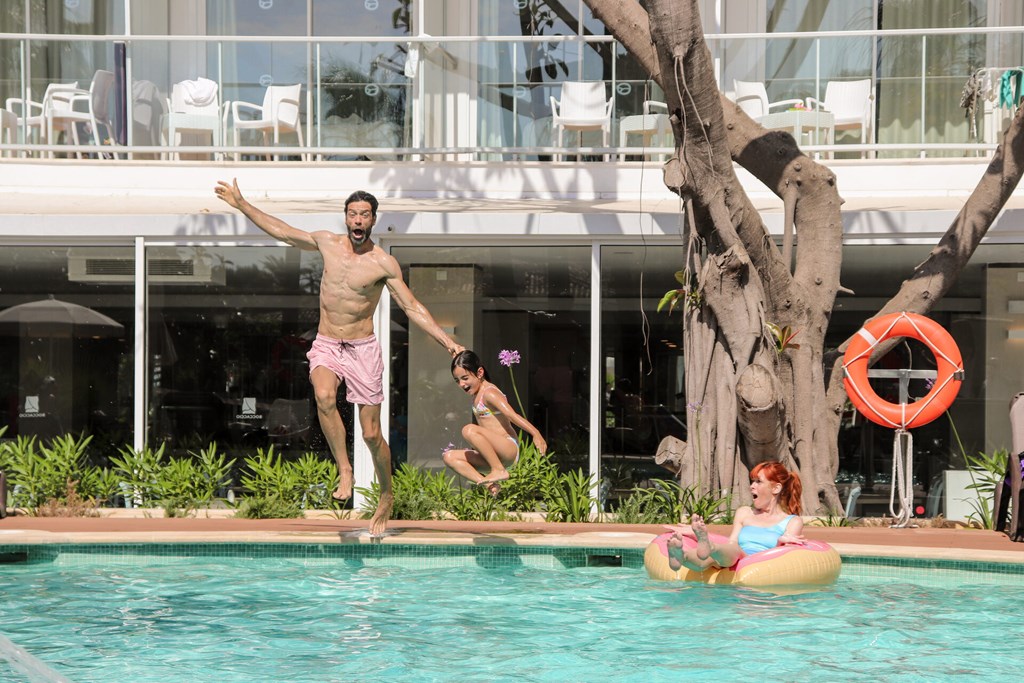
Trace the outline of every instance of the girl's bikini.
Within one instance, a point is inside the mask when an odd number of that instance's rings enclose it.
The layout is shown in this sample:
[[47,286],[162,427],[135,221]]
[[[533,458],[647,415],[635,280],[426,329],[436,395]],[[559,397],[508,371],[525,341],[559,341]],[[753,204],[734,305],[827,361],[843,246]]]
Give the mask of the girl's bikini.
[[[473,413],[477,418],[479,423],[479,418],[484,417],[496,417],[501,414],[490,410],[478,394],[478,400],[473,404],[472,409]],[[517,463],[519,458],[518,449],[518,442],[516,438],[510,435],[506,434],[506,438],[510,440],[517,448],[517,453],[513,465]],[[503,397],[505,395],[499,390]]]

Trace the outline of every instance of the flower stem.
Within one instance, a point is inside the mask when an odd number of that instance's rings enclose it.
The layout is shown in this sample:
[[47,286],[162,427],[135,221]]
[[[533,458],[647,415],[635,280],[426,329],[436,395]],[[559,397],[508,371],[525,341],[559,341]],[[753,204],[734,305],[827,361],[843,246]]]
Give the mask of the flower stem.
[[517,388],[513,372],[511,366],[509,366],[509,372],[514,394],[517,400],[520,410],[520,415],[526,419],[526,413],[523,407]]

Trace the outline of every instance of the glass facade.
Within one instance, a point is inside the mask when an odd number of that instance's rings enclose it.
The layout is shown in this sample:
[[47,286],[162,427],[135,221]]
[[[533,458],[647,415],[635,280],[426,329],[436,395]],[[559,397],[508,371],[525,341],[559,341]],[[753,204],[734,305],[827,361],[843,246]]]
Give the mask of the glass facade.
[[0,371],[0,391],[4,397],[0,427],[6,427],[3,438],[30,437],[46,440],[66,434],[86,434],[92,437],[92,447],[103,454],[132,441],[134,356],[134,260],[130,249],[112,264],[110,247],[24,247],[0,249],[0,353],[6,360]]
[[681,312],[656,311],[662,295],[677,286],[674,274],[682,268],[685,253],[680,245],[617,245],[601,247],[601,344],[602,374],[601,477],[605,485],[607,503],[610,509],[636,486],[643,486],[651,478],[672,478],[668,472],[655,464],[652,457],[663,439],[670,436],[685,441],[687,436]]
[[[479,354],[493,382],[505,393],[514,407],[540,430],[562,469],[587,468],[589,423],[588,388],[592,377],[587,365],[590,346],[590,248],[577,246],[529,247],[480,246],[476,247],[396,247],[391,252],[402,265],[405,281],[442,327],[450,331],[458,341]],[[449,443],[460,444],[462,426],[471,421],[470,405],[451,377],[449,355],[415,326],[411,330],[408,319],[401,310],[393,306],[390,325],[391,345],[391,447],[395,460],[423,467],[443,467],[440,454]],[[518,350],[522,362],[505,368],[497,360],[502,350]]]
[[[591,382],[601,384],[599,473],[608,510],[633,487],[667,475],[651,458],[664,437],[687,438],[680,314],[655,310],[663,292],[672,287],[683,256],[680,245],[609,244],[600,248],[600,368],[588,368],[591,341],[591,249],[583,246],[523,247],[478,245],[392,248],[408,284],[444,328],[482,356],[492,379],[545,435],[561,469],[588,468]],[[272,446],[286,457],[328,451],[316,418],[305,355],[316,332],[321,261],[317,253],[282,247],[153,247],[147,248],[145,403],[147,444],[180,455],[214,442],[237,457]],[[135,266],[132,247],[21,247],[0,250],[0,346],[8,362],[2,375],[4,436],[48,439],[66,433],[91,435],[96,452],[111,454],[133,441]],[[982,245],[961,277],[930,315],[952,333],[963,355],[966,379],[948,416],[915,431],[915,477],[921,502],[945,470],[964,467],[963,454],[1009,447],[1008,400],[1020,390],[1020,373],[1005,371],[1024,364],[1024,244]],[[448,355],[393,306],[390,321],[390,441],[395,462],[440,469],[442,449],[461,440],[461,427],[471,419],[466,399],[450,378]],[[927,245],[846,246],[842,281],[857,294],[837,300],[827,343],[836,345],[854,333],[931,249]],[[892,464],[891,433],[847,411],[840,435],[840,483],[866,483],[875,493],[862,494],[863,506],[887,504]],[[895,348],[879,366],[927,369],[935,364],[925,346],[911,340]],[[497,362],[500,350],[519,350],[522,362],[507,368]],[[878,395],[894,398],[893,381],[871,380]],[[910,396],[925,394],[924,380],[911,380]]]
[[148,443],[155,448],[165,444],[171,453],[184,453],[215,442],[226,451],[238,455],[274,445],[276,452],[294,456],[324,446],[308,378],[307,352],[316,333],[319,315],[318,296],[322,263],[318,253],[280,247],[152,247],[147,250],[148,275],[147,370]]
[[[74,82],[87,89],[97,71],[118,71],[110,35],[120,35],[130,14],[127,132],[134,145],[162,146],[172,86],[201,77],[215,81],[224,143],[232,144],[232,102],[262,103],[267,85],[302,84],[298,106],[307,144],[319,150],[313,161],[381,160],[380,177],[400,148],[458,148],[429,156],[423,177],[445,174],[444,155],[461,154],[460,160],[549,160],[530,148],[551,146],[551,101],[566,80],[602,80],[613,102],[613,147],[620,121],[641,112],[644,101],[664,98],[582,2],[442,1],[207,0],[11,0],[0,24],[0,101],[27,97],[41,103],[49,85]],[[182,454],[213,441],[236,456],[271,446],[290,457],[327,450],[317,422],[305,355],[317,327],[320,262],[316,254],[262,243],[250,246],[204,234],[201,248],[176,234],[130,247],[140,229],[120,226],[124,235],[91,239],[75,234],[75,245],[25,244],[23,236],[7,239],[0,255],[0,346],[9,360],[2,374],[5,438],[84,433],[113,449],[133,441]],[[584,467],[600,478],[609,510],[633,486],[667,475],[650,458],[664,437],[687,437],[679,315],[655,310],[683,260],[680,247],[665,234],[646,244],[639,232],[577,231],[490,235],[488,226],[456,237],[425,231],[383,236],[413,291],[457,340],[480,352],[494,380],[545,435],[562,470]],[[829,80],[872,79],[875,138],[880,143],[959,143],[994,140],[986,126],[974,137],[959,102],[962,85],[975,68],[1008,68],[1024,62],[1024,42],[1018,32],[916,35],[918,29],[1020,26],[1024,18],[1019,3],[948,0],[932,3],[772,1],[765,3],[723,3],[722,32],[763,33],[758,38],[710,40],[723,90],[737,78],[764,81],[771,99],[821,97]],[[963,467],[963,454],[1009,446],[1006,403],[1019,389],[1024,350],[1024,244],[1012,227],[980,250],[932,315],[957,339],[967,364],[966,382],[948,417],[919,430],[916,477],[923,497],[944,469]],[[450,377],[447,355],[393,306],[381,332],[389,341],[388,429],[395,461],[438,469],[443,447],[458,440],[471,411]],[[931,248],[887,225],[875,245],[846,247],[842,283],[856,294],[838,298],[827,344],[839,345],[897,289]],[[882,497],[891,468],[891,434],[847,413],[840,438],[840,478],[870,483]],[[910,343],[894,350],[886,364],[926,368],[931,361],[924,347]],[[503,192],[503,166],[465,180]],[[590,166],[580,165],[577,178],[550,193],[568,197],[588,182]],[[904,31],[907,35],[814,36],[814,31]],[[519,350],[523,362],[507,369],[496,361],[502,349]],[[28,314],[56,311],[59,304],[71,320],[38,322]],[[145,253],[146,286],[136,289],[136,253]],[[296,134],[283,137],[287,160],[299,158]],[[882,150],[879,156],[919,156],[920,150]],[[263,145],[259,134],[246,133],[241,145]],[[581,210],[595,216],[604,210],[597,200]],[[52,34],[46,39],[19,40],[27,32]],[[495,212],[492,225],[506,227],[506,216]],[[926,155],[962,155],[962,151],[930,150]],[[21,126],[29,143],[42,134]]]
[[[42,106],[49,85],[73,83],[87,91],[97,71],[124,72],[125,113],[110,103],[121,138],[138,147],[211,143],[208,135],[200,141],[166,139],[164,125],[174,85],[205,78],[215,82],[221,145],[231,145],[238,127],[242,146],[270,144],[257,132],[235,126],[250,110],[236,111],[235,102],[262,106],[268,85],[300,85],[298,106],[304,146],[318,149],[317,160],[407,159],[409,149],[459,149],[482,160],[551,158],[530,148],[553,147],[551,98],[559,98],[563,81],[602,81],[612,102],[611,147],[618,145],[621,122],[644,113],[644,102],[665,99],[637,63],[580,2],[369,0],[352,4],[318,0],[156,1],[92,0],[33,2],[12,1],[0,24],[0,101],[29,99]],[[732,92],[735,81],[763,82],[770,100],[824,98],[830,81],[871,80],[870,143],[905,146],[878,152],[884,156],[901,157],[928,156],[964,156],[975,143],[994,144],[1012,106],[999,106],[989,89],[973,120],[965,118],[960,96],[968,77],[984,68],[995,81],[1024,62],[1024,40],[1019,32],[995,30],[1024,22],[1019,5],[978,0],[944,0],[929,3],[805,0],[799,2],[723,3],[720,27],[709,41],[721,89]],[[108,36],[123,33],[127,6],[131,11],[131,34],[123,36],[127,60],[119,64]],[[288,159],[300,159],[298,134],[288,128],[275,144],[289,148]],[[856,129],[836,123],[837,145],[860,142]],[[600,147],[601,139],[588,130],[572,143]],[[42,133],[26,127],[19,136],[27,143],[39,141]],[[17,40],[18,33],[50,33],[52,38]],[[871,35],[819,35],[825,31],[882,32]],[[925,32],[951,28],[973,31],[957,35]],[[730,33],[761,33],[762,37],[728,38]],[[491,152],[480,148],[514,148],[518,152]],[[476,42],[461,40],[464,35],[488,38]],[[194,42],[164,38],[195,36]],[[702,8],[713,17],[715,2]]]

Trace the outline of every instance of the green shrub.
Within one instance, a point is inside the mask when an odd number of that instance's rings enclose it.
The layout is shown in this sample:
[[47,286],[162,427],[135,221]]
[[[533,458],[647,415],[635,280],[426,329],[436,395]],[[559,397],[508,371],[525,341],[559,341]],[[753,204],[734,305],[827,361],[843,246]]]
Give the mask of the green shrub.
[[251,519],[291,519],[304,517],[304,513],[294,500],[289,500],[279,495],[267,494],[258,494],[244,497],[237,508],[234,516],[238,518]]
[[678,524],[682,518],[682,491],[680,485],[674,481],[653,479],[649,488],[634,487],[629,496],[622,501],[616,511],[616,522],[628,524]]
[[[452,495],[453,478],[448,476],[445,471],[433,472],[403,463],[392,475],[392,484],[394,503],[391,518],[400,520],[433,519],[442,519],[446,510],[446,505]],[[364,502],[361,512],[361,518],[371,518],[378,505],[381,492],[379,481],[374,480],[368,488],[357,489],[364,497]]]
[[[88,463],[87,450],[92,437],[76,437],[69,434],[52,439],[49,443],[38,443],[35,437],[19,436],[16,440],[3,444],[4,466],[11,487],[16,489],[18,494],[14,504],[33,510],[50,500],[58,504],[67,501],[68,490],[74,490],[77,497],[103,499],[109,498],[111,481],[107,472]],[[74,483],[73,489],[69,489],[69,481]]]
[[189,451],[197,470],[196,489],[193,495],[199,507],[207,507],[214,501],[219,499],[215,493],[231,484],[231,473],[236,461],[233,457],[230,461],[225,454],[218,452],[218,445],[214,442],[198,452]]
[[283,464],[292,470],[299,500],[299,504],[302,509],[326,509],[339,505],[338,501],[331,495],[337,487],[338,481],[337,468],[333,460],[328,460],[312,452],[306,452],[297,461]]
[[808,526],[833,527],[847,527],[854,526],[856,519],[847,518],[844,511],[828,510],[824,516],[816,517],[808,522]]
[[985,529],[993,529],[995,525],[994,511],[992,507],[996,487],[1001,486],[1006,472],[1009,459],[1009,452],[1005,449],[997,449],[991,455],[981,452],[974,456],[964,455],[972,483],[965,488],[975,491],[975,499],[968,501],[974,510],[967,519],[977,522]]
[[130,499],[135,507],[153,507],[160,499],[160,472],[164,465],[164,456],[165,444],[161,445],[156,451],[147,446],[140,450],[127,446],[121,449],[120,456],[112,456],[111,463],[115,474],[123,484],[125,498]]
[[546,498],[547,492],[555,488],[559,480],[559,473],[551,453],[543,454],[531,443],[525,443],[520,436],[520,455],[518,463],[510,470],[510,478],[502,483],[502,488],[499,498],[505,509],[509,511],[538,511]]
[[297,506],[301,499],[298,473],[281,461],[280,456],[274,453],[274,449],[272,445],[267,451],[259,448],[255,457],[245,458],[245,468],[241,475],[241,483],[247,495],[259,498],[267,498],[275,496],[294,502]]
[[700,492],[697,486],[680,489],[681,506],[683,515],[680,519],[688,519],[695,515],[699,515],[707,524],[732,524],[734,513],[732,506],[732,496],[729,490]]
[[558,480],[549,486],[545,492],[545,521],[552,522],[591,522],[592,510],[596,501],[591,495],[594,485],[594,476],[585,474],[580,468],[571,472],[559,476]]
[[467,481],[464,486],[452,488],[444,508],[453,519],[464,521],[476,520],[505,521],[521,518],[514,512],[510,511],[503,492],[496,499],[485,487],[473,485]]

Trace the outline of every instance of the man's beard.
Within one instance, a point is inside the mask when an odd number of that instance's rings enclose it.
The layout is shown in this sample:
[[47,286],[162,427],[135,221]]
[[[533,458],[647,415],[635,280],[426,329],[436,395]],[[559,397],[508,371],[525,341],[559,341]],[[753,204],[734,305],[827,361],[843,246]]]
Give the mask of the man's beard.
[[371,232],[372,228],[364,228],[360,229],[362,232],[362,236],[358,238],[354,234],[356,229],[348,228],[348,235],[351,242],[355,247],[361,246],[369,240],[371,236]]

